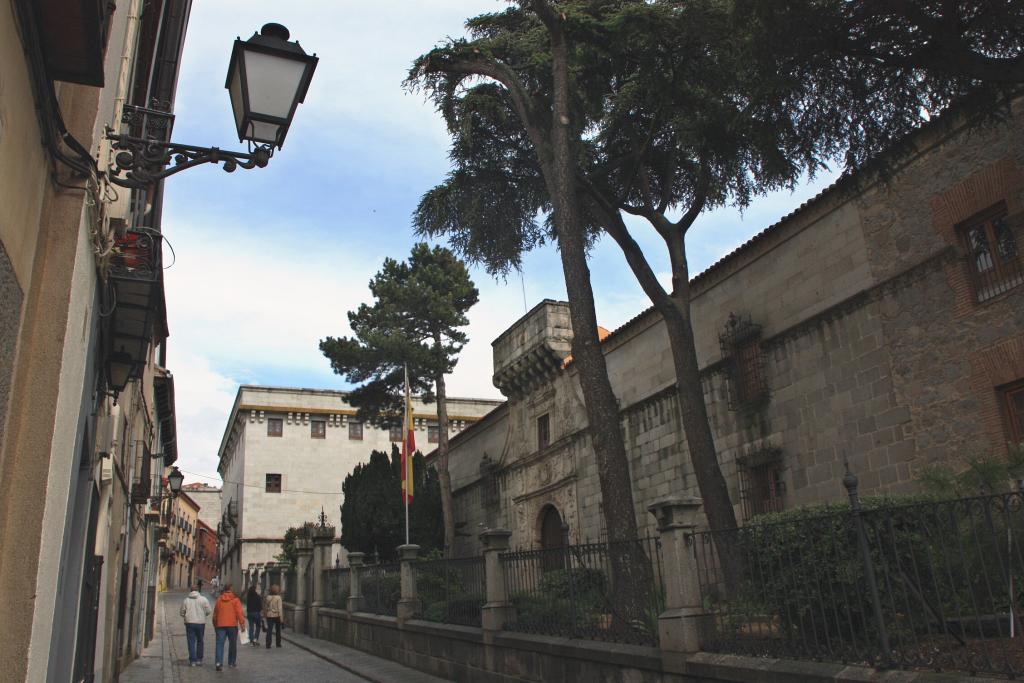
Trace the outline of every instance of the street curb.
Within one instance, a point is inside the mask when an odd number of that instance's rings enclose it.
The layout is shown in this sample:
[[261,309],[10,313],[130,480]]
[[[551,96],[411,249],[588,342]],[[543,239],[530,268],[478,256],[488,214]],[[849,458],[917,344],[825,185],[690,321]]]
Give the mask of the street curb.
[[[159,609],[160,613],[161,642],[163,683],[174,683],[179,680],[174,667],[171,654],[172,642],[171,635],[168,628],[164,606],[161,604]],[[164,598],[162,595],[159,599],[161,603]]]
[[365,679],[373,683],[391,683],[390,681],[386,681],[342,663],[326,655],[316,651],[287,637],[281,635],[283,640],[317,657],[353,674]]

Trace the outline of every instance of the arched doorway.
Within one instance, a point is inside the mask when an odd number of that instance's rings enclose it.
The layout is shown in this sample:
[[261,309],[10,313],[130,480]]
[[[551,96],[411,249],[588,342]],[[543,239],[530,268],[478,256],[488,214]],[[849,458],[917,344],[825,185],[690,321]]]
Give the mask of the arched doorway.
[[546,505],[541,512],[540,535],[540,540],[542,549],[554,549],[563,547],[563,530],[562,532],[563,521],[561,516],[557,509],[552,505]]

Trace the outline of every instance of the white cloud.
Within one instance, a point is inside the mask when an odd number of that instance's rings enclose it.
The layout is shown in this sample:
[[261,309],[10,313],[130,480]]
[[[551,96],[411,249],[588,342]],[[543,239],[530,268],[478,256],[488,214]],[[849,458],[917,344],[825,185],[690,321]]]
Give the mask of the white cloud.
[[186,481],[212,482],[195,474],[217,477],[217,454],[222,433],[235,396],[237,385],[234,380],[219,373],[211,367],[207,358],[189,351],[180,350],[172,356],[176,401],[178,466],[186,472]]

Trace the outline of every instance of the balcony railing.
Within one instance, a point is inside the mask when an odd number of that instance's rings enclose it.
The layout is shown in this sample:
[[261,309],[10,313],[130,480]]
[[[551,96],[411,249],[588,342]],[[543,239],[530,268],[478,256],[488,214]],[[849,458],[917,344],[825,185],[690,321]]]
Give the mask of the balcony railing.
[[111,278],[121,280],[155,282],[161,270],[161,240],[158,232],[147,230],[128,230],[123,237],[117,239],[111,256],[109,274]]

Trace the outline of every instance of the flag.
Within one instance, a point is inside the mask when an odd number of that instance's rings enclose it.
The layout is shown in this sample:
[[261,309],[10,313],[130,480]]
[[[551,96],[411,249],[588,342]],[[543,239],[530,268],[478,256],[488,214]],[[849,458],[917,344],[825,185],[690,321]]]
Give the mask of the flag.
[[402,473],[402,488],[403,502],[411,503],[413,499],[413,473],[412,458],[415,448],[413,410],[411,400],[411,393],[407,366],[405,372],[405,405],[403,423],[404,435],[401,461]]

